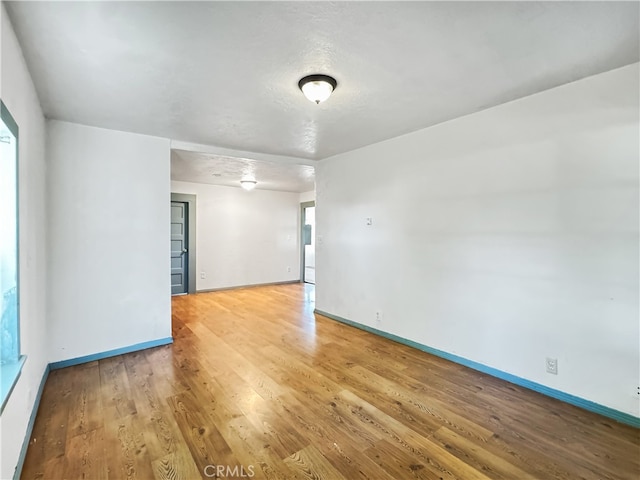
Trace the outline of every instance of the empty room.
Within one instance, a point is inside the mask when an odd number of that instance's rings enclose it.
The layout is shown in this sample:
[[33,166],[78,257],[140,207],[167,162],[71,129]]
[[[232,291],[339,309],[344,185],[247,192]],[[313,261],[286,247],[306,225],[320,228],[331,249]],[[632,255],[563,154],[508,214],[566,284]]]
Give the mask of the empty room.
[[322,479],[327,480],[639,479],[640,468],[640,2],[501,2],[3,1],[0,10],[0,480]]

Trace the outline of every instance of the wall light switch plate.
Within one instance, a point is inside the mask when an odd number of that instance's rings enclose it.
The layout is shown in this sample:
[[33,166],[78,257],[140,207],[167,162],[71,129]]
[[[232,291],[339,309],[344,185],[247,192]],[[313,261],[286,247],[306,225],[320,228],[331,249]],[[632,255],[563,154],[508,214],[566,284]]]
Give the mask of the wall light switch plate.
[[546,360],[546,369],[547,373],[553,374],[556,375],[558,374],[558,360],[555,358],[551,358],[547,357]]

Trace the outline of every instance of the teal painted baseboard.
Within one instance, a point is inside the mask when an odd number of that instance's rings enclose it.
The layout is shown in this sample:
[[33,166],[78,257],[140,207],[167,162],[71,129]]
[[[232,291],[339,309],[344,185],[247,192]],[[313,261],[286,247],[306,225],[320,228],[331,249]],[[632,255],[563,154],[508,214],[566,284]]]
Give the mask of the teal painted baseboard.
[[50,367],[48,364],[45,369],[36,395],[33,408],[30,416],[22,446],[13,478],[15,480],[19,480],[21,475],[28,447],[33,430],[38,410],[46,381],[50,372]]
[[316,309],[315,313],[345,324],[377,335],[448,360],[526,388],[584,409],[604,416],[640,429],[640,418],[558,390],[543,385],[517,376],[482,364],[456,355],[421,344],[347,319]]
[[145,342],[103,352],[75,358],[51,363],[49,366],[51,370],[54,370],[98,360],[141,350],[173,343],[173,337],[167,337],[161,339]]

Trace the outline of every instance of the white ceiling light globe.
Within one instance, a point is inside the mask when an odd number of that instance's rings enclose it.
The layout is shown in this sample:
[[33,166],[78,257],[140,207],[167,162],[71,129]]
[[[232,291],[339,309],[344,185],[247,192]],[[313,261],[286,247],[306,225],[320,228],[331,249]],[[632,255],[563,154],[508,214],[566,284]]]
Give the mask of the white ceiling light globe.
[[307,99],[317,104],[318,104],[328,99],[335,89],[337,85],[336,80],[331,77],[324,75],[310,75],[299,80],[299,87]]

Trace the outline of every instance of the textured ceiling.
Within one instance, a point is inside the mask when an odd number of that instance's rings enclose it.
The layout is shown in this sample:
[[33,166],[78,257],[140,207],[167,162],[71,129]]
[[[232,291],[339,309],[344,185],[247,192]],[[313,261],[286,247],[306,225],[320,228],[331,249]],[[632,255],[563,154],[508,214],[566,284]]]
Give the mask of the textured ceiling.
[[[633,2],[147,2],[6,2],[47,117],[164,137],[181,141],[307,159],[321,159],[441,122],[639,60],[639,3]],[[301,76],[314,73],[332,74],[338,81],[338,88],[328,101],[318,106],[305,99],[296,85]]]
[[313,166],[270,162],[244,158],[239,158],[173,149],[171,159],[171,176],[172,180],[240,187],[239,181],[244,178],[257,180],[256,189],[275,190],[293,192],[305,192],[314,190],[315,170]]

